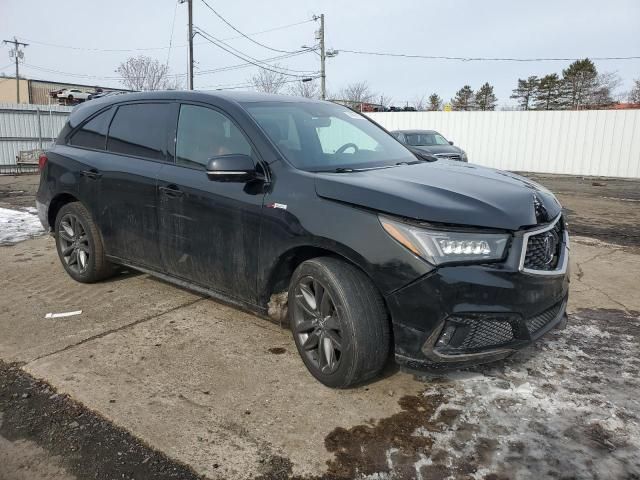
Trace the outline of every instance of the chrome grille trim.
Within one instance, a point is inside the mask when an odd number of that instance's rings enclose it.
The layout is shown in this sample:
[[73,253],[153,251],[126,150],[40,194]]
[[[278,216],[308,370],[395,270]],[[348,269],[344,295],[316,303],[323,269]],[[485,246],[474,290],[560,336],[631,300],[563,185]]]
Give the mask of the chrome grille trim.
[[539,270],[527,268],[524,265],[527,251],[528,243],[530,237],[536,235],[552,230],[555,226],[562,218],[562,214],[560,212],[553,221],[546,226],[539,229],[528,231],[523,236],[523,242],[519,266],[519,270],[524,273],[538,275],[556,276],[565,274],[567,270],[569,255],[569,237],[566,225],[563,229],[561,256],[558,262],[558,268],[554,270]]

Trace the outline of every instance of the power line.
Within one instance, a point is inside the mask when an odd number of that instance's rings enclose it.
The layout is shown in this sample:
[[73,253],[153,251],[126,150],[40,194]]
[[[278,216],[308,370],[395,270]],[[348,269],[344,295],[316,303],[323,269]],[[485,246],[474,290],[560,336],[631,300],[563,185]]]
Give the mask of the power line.
[[[75,73],[57,70],[46,67],[24,63],[23,66],[32,69],[48,73],[53,73],[72,77],[88,79],[109,80],[123,80],[126,78],[119,76],[102,76],[96,75]],[[206,75],[233,70],[255,66],[255,63],[245,62],[242,63],[194,72],[196,76]],[[293,57],[309,53],[310,49],[304,51],[296,52],[291,54],[281,55],[258,60],[261,63],[265,63]],[[179,73],[177,74],[172,74],[171,77],[186,77],[187,73]],[[12,65],[12,63],[0,68],[2,70]]]
[[[349,53],[361,55],[367,55],[393,57],[434,60],[445,60],[468,61],[494,61],[517,62],[531,62],[554,61],[576,61],[583,58],[520,58],[498,57],[466,57],[444,56],[438,56],[381,52],[364,51],[340,49],[339,52]],[[626,57],[587,57],[593,61],[615,60],[635,60],[640,59],[640,56],[630,56]]]
[[[188,47],[188,44],[183,44],[175,45],[172,47],[167,46],[155,47],[142,47],[122,49],[108,49],[84,47],[80,47],[65,45],[48,43],[21,37],[23,40],[28,41],[33,44],[54,48],[74,50],[81,51],[106,52],[110,53],[115,52],[130,52],[143,51],[166,50],[172,48],[184,48]],[[313,18],[301,21],[246,34],[246,36],[253,36],[289,28],[308,23],[313,22]],[[245,38],[244,34],[220,39],[223,41],[227,41]],[[199,43],[194,43],[194,45],[209,45],[209,42],[201,42]]]
[[222,16],[212,7],[205,0],[201,0],[203,4],[217,16],[221,20],[227,25],[242,36],[250,41],[255,44],[272,51],[283,53],[292,53],[294,52],[279,49],[268,46],[253,39],[239,30]]
[[[232,70],[255,66],[251,63],[245,62],[243,63],[237,64],[223,67],[219,67],[214,69],[201,70],[195,74],[200,75],[215,73]],[[290,54],[281,55],[260,60],[260,63],[264,63],[276,61],[297,56],[306,54],[311,51],[301,51]]]
[[[242,84],[233,84],[211,85],[200,87],[203,89],[228,90],[251,87],[255,86],[251,83],[246,83]],[[303,80],[297,79],[291,79],[289,80],[285,80],[282,82],[283,84],[299,82]],[[313,80],[320,78],[319,76],[313,76],[311,77],[307,77]]]
[[[246,62],[263,69],[284,75],[301,78],[314,74],[317,72],[300,71],[285,69],[277,69],[270,65],[265,68],[264,63],[259,63],[260,61],[243,53],[214,37],[199,27],[196,27],[196,33],[201,35],[205,39],[234,56]],[[289,72],[297,72],[295,73],[287,73]]]
[[168,69],[170,58],[173,39],[174,32],[175,28],[175,22],[177,14],[177,12],[178,2],[175,2],[173,18],[171,25],[171,31],[169,44],[168,49],[166,64],[165,64],[167,68]]

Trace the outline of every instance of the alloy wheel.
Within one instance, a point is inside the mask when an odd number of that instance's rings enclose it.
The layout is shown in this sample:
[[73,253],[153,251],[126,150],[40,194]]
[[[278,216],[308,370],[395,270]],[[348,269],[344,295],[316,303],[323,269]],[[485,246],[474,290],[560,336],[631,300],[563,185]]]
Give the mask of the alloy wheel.
[[294,317],[294,334],[306,357],[314,367],[324,374],[331,374],[338,369],[342,357],[343,343],[341,320],[330,293],[322,283],[310,276],[306,276],[300,279],[294,290],[295,294],[293,313]]
[[60,220],[58,233],[61,255],[68,268],[79,274],[83,274],[88,268],[91,251],[87,234],[85,228],[77,216],[69,213]]

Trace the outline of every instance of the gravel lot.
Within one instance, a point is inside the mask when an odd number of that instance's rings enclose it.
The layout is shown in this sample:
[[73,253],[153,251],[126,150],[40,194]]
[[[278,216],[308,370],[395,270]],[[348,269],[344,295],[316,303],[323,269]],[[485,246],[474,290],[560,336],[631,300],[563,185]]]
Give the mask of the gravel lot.
[[[640,298],[636,292],[640,273],[639,204],[640,182],[537,175],[535,179],[557,193],[568,214],[572,238],[572,286],[567,329],[554,332],[507,360],[482,367],[434,376],[388,367],[382,379],[352,390],[332,391],[316,383],[302,366],[288,331],[261,319],[140,274],[126,273],[112,280],[91,286],[74,283],[61,269],[50,237],[6,241],[0,253],[0,479],[177,478],[369,478],[373,479],[506,478],[547,478],[640,479]],[[0,208],[30,212],[38,176],[0,177]],[[59,319],[44,319],[46,313],[82,310],[82,315]]]

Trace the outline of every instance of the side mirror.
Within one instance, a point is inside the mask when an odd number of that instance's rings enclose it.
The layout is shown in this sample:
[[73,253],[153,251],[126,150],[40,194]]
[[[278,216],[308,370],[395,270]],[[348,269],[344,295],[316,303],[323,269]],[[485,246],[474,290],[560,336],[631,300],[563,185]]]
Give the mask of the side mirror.
[[260,176],[256,171],[254,161],[250,156],[242,154],[227,154],[213,157],[207,161],[207,175],[209,179],[214,181],[237,182],[246,182],[250,180],[258,178]]
[[454,142],[453,141],[449,141],[448,143],[453,146],[454,144]]

